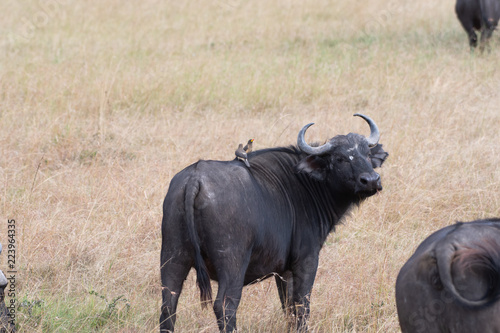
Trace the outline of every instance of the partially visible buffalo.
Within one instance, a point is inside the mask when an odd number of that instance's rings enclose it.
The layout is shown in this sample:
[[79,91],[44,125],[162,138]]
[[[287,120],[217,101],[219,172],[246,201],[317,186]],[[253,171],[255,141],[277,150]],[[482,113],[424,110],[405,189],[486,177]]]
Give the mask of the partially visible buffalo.
[[455,10],[458,18],[468,35],[471,49],[475,48],[477,45],[477,36],[474,30],[482,31],[481,32],[480,48],[483,49],[497,26],[500,16],[500,0],[457,0]]
[[295,319],[298,332],[307,330],[310,296],[318,265],[319,253],[326,238],[349,209],[382,189],[380,177],[373,169],[381,166],[388,154],[377,144],[380,137],[378,127],[369,117],[359,115],[368,122],[372,133],[367,137],[353,133],[335,136],[322,146],[311,146],[305,142],[304,136],[309,124],[298,133],[297,147],[283,147],[254,151],[248,154],[249,168],[241,161],[200,161],[187,167],[172,178],[163,206],[161,264],[162,298],[160,328],[161,332],[174,331],[177,303],[185,279],[191,268],[195,267],[202,301],[206,306],[212,299],[210,279],[218,281],[218,291],[213,306],[220,331],[230,332],[236,329],[236,313],[244,286],[274,275],[283,309]]
[[486,333],[500,332],[500,219],[489,219],[465,223],[459,222],[435,232],[424,241],[400,271],[396,284],[396,304],[402,333],[436,333],[440,332],[465,333],[477,332]]
[[[8,284],[8,282],[3,272],[0,269],[0,333],[13,332],[15,331],[14,325],[11,324],[7,309],[4,301],[5,293],[5,289]],[[0,254],[2,251],[2,246],[0,243]]]

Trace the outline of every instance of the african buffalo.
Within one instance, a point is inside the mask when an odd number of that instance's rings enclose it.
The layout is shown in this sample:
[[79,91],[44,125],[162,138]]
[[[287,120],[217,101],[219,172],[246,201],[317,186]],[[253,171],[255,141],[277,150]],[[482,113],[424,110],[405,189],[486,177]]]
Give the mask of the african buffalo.
[[[3,273],[0,269],[0,333],[15,332],[15,327],[10,322],[7,308],[6,307],[4,299],[5,295],[5,289],[8,285],[8,281]],[[0,255],[2,251],[2,246],[0,243]]]
[[5,276],[1,270],[0,271],[0,333],[10,332],[13,331],[13,327],[9,322],[10,317],[8,315],[8,311],[6,307],[4,299],[5,295],[5,289],[7,286],[7,280]]
[[436,333],[440,332],[465,333],[477,332],[486,333],[500,332],[500,219],[489,220],[480,220],[466,223],[460,222],[437,231],[422,242],[415,252],[402,268],[396,281],[396,302],[402,333]]
[[481,31],[480,49],[482,50],[496,28],[500,17],[500,0],[457,0],[455,10],[458,18],[468,35],[471,50],[477,46],[477,36],[474,30]]
[[326,238],[349,209],[382,189],[380,177],[373,169],[382,165],[388,155],[378,143],[380,135],[376,124],[367,116],[356,114],[366,120],[372,132],[368,138],[358,134],[338,135],[321,146],[309,146],[303,136],[312,123],[304,126],[298,135],[298,147],[291,146],[253,151],[247,156],[252,168],[247,168],[242,161],[200,161],[187,167],[172,178],[163,206],[161,264],[162,298],[160,330],[165,332],[174,330],[177,303],[185,279],[191,267],[195,267],[202,305],[212,301],[210,279],[218,281],[218,291],[213,306],[220,331],[230,332],[236,329],[236,313],[244,286],[271,276],[275,276],[282,307],[294,319],[298,331],[306,331],[311,291],[317,270],[319,253]]

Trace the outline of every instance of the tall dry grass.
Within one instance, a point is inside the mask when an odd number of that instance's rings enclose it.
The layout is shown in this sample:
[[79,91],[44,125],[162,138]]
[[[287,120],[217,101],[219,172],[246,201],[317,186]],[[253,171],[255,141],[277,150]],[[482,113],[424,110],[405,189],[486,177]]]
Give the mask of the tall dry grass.
[[[382,144],[391,155],[381,170],[384,190],[354,211],[325,243],[312,296],[312,332],[398,332],[393,287],[399,268],[428,233],[456,221],[500,215],[500,133],[500,85],[498,36],[490,53],[470,55],[466,36],[453,13],[453,1],[334,1],[310,0],[301,2],[224,0],[207,3],[200,1],[28,1],[1,1],[0,42],[0,191],[0,241],[5,242],[8,218],[17,221],[17,295],[19,332],[157,332],[160,301],[159,268],[161,205],[172,175],[198,159],[232,159],[236,144],[255,137],[255,148],[294,144],[299,129],[310,120],[317,123],[308,133],[309,140],[322,140],[352,131],[367,134],[366,123],[350,115],[362,111],[375,119],[382,130]],[[269,280],[245,288],[237,322],[242,332],[282,332],[285,326],[273,282]],[[189,275],[180,299],[177,329],[181,332],[211,332],[216,330],[214,314],[200,309],[194,277]],[[2,255],[0,266],[5,270],[6,258]]]

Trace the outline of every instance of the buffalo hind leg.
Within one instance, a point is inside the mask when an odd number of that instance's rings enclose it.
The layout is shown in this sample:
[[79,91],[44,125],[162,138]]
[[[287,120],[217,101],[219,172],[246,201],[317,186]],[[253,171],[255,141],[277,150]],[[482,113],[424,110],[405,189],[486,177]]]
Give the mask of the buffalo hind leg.
[[220,332],[233,332],[236,328],[236,314],[241,298],[243,283],[243,278],[240,279],[231,280],[229,279],[219,280],[219,283],[217,296],[213,306],[214,312],[216,316]]
[[489,39],[490,39],[492,35],[494,30],[496,29],[496,25],[490,25],[492,24],[487,25],[485,24],[482,29],[481,33],[480,42],[480,51],[482,52],[486,49],[489,51],[491,51],[489,44]]
[[472,52],[477,45],[477,35],[475,32],[472,27],[471,28],[468,32],[468,36],[469,40],[470,49]]
[[474,26],[475,22],[471,19],[470,14],[465,1],[457,1],[456,13],[459,20],[462,26],[466,32],[468,37],[471,53],[477,45],[478,38],[474,30]]
[[283,275],[275,275],[275,279],[279,296],[284,314],[287,322],[287,331],[289,331],[294,323],[293,296],[293,280],[292,275],[290,271],[286,271]]
[[179,297],[182,289],[183,283],[189,272],[191,265],[187,263],[174,263],[168,260],[165,263],[162,259],[161,275],[162,285],[162,301],[160,321],[160,332],[174,332],[174,327],[176,319],[176,310]]

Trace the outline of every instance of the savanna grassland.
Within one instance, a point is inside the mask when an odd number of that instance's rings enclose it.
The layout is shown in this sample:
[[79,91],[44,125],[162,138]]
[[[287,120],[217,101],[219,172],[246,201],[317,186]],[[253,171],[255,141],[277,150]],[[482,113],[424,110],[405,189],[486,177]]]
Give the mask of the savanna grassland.
[[[381,128],[381,142],[390,155],[380,172],[385,190],[356,208],[324,245],[312,296],[310,328],[312,332],[399,332],[393,289],[398,270],[422,240],[434,230],[461,220],[500,216],[500,44],[494,35],[491,52],[470,54],[466,35],[455,16],[453,1],[314,0],[298,1],[229,0],[213,1],[135,1],[9,0],[0,2],[0,208],[0,239],[5,245],[8,219],[16,220],[16,321],[19,332],[157,332],[161,298],[159,271],[161,206],[173,174],[199,159],[232,159],[237,144],[254,137],[256,149],[295,143],[299,129],[308,122],[317,122],[306,134],[309,141],[323,141],[335,135],[351,132],[368,133],[367,123],[351,115],[360,111],[372,117]],[[241,332],[284,332],[285,324],[272,278],[244,289],[237,322]],[[201,310],[194,275],[189,275],[178,307],[178,332],[214,332],[217,328],[212,310]],[[0,267],[6,272],[6,251],[0,256]]]

